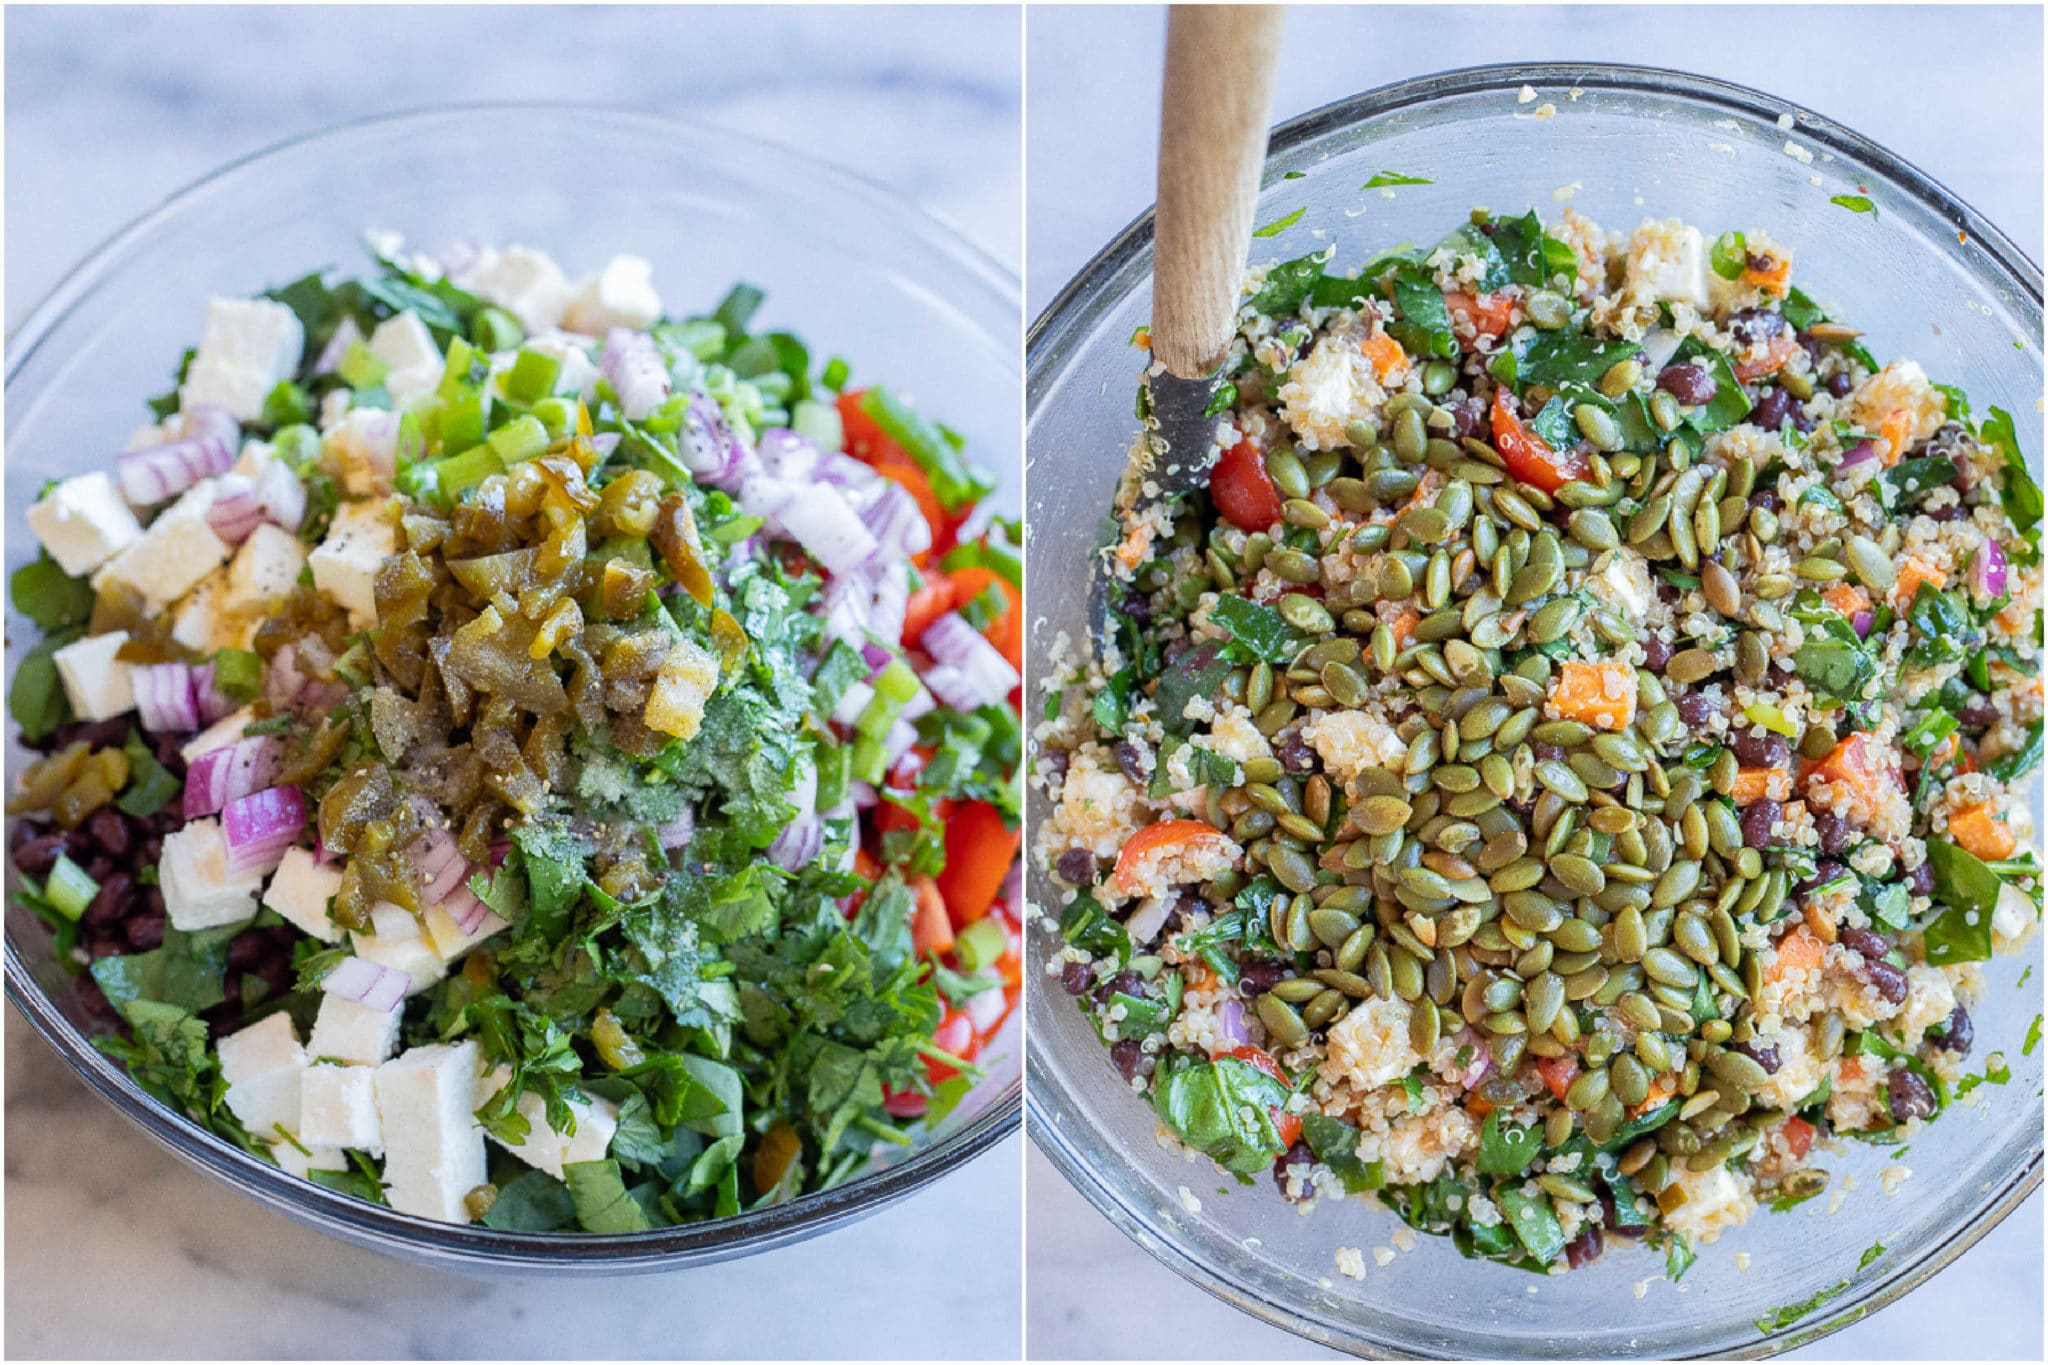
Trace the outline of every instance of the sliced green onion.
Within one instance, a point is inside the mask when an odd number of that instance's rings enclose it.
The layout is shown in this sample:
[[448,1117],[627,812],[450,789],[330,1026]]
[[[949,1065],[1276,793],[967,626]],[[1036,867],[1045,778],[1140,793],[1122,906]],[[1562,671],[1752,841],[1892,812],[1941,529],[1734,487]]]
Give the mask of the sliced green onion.
[[388,366],[361,341],[352,341],[337,367],[337,372],[352,389],[366,389],[381,385],[388,372]]
[[495,307],[486,307],[479,310],[472,320],[471,331],[477,345],[490,352],[502,352],[519,346],[524,339],[524,332],[517,320],[504,311]]
[[886,748],[880,737],[859,733],[855,739],[852,751],[851,769],[853,777],[873,785],[881,783],[886,775]]
[[844,745],[821,742],[816,751],[817,782],[815,803],[818,810],[829,811],[838,806],[845,800],[850,778],[852,750]]
[[902,708],[902,702],[890,698],[877,688],[875,694],[857,720],[855,728],[863,738],[882,739],[895,723]]
[[831,358],[822,370],[819,381],[822,387],[835,391],[842,391],[850,374],[850,367],[844,359],[836,356]]
[[436,391],[439,396],[451,403],[471,390],[470,372],[477,353],[468,341],[458,337],[451,340],[446,356],[443,374]]
[[214,657],[213,683],[217,689],[234,700],[246,702],[253,699],[261,689],[263,680],[263,664],[259,655],[251,651],[230,648],[219,651]]
[[87,873],[66,855],[60,855],[51,870],[45,888],[45,897],[65,918],[77,922],[98,892],[99,886]]
[[544,397],[532,405],[531,414],[543,423],[551,438],[560,439],[566,436],[573,430],[575,419],[575,405],[573,401],[560,397]]
[[437,433],[442,451],[464,451],[483,442],[485,435],[485,417],[482,397],[478,394],[458,391],[455,396],[448,398],[446,407],[440,414]]
[[899,708],[915,696],[920,686],[918,678],[908,665],[900,657],[891,660],[875,678],[872,685],[878,695],[887,698]]
[[530,415],[522,415],[491,433],[486,439],[487,443],[507,465],[539,456],[545,452],[550,442],[545,426],[536,418]]
[[502,472],[507,462],[491,444],[483,444],[415,469],[426,472],[424,487],[438,490],[442,496],[449,499],[474,486],[492,474]]
[[263,421],[274,429],[310,421],[313,411],[309,397],[304,390],[290,380],[279,381],[265,398],[263,408]]
[[842,418],[836,406],[811,399],[801,399],[794,405],[791,418],[792,429],[813,442],[822,450],[839,451],[844,449],[844,427]]
[[551,394],[561,369],[561,362],[557,357],[529,349],[521,349],[504,380],[504,390],[508,396],[519,402],[531,404]]
[[976,972],[998,960],[1007,948],[1007,935],[998,918],[989,915],[962,928],[957,934],[954,949],[962,970],[969,972]]

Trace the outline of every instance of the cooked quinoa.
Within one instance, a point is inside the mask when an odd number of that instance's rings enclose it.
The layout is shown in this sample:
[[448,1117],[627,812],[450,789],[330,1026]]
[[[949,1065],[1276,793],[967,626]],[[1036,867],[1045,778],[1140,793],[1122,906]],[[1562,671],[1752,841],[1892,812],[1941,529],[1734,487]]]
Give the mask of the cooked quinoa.
[[1139,509],[1140,472],[1124,481],[1125,536],[1104,555],[1114,630],[1086,659],[1060,643],[1035,759],[1036,852],[1061,894],[1037,913],[1061,937],[1044,968],[1094,1020],[1116,1069],[1158,1114],[1161,1137],[1292,1200],[1373,1199],[1466,1253],[1541,1271],[1588,1263],[1614,1235],[1663,1247],[1674,1275],[1726,1228],[1824,1192],[1843,1140],[1904,1144],[1982,1081],[1966,1077],[1983,961],[2027,947],[2041,919],[2035,814],[2025,797],[2042,753],[2040,496],[2006,412],[1980,412],[1909,358],[1883,363],[1793,283],[1793,251],[1756,230],[1708,236],[1674,219],[1612,234],[1569,208],[1556,223],[1475,213],[1440,243],[1341,273],[1328,252],[1253,271],[1225,372],[1231,386],[1207,497]]

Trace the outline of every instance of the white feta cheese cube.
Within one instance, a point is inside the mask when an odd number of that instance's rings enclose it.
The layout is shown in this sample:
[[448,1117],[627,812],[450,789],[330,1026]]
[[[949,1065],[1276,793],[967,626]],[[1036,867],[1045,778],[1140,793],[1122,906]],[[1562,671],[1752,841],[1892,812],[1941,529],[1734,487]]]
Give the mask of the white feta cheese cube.
[[95,472],[65,480],[29,509],[26,520],[37,538],[65,573],[75,577],[89,574],[142,536],[142,527],[106,472]]
[[209,576],[182,599],[174,609],[172,636],[176,642],[198,653],[210,654],[226,648],[246,649],[253,638],[258,622],[253,617],[237,614],[230,599],[228,571],[220,570]]
[[418,1047],[376,1068],[376,1095],[387,1155],[384,1174],[390,1206],[402,1212],[453,1222],[471,1221],[464,1196],[488,1180],[482,1128],[474,1116],[479,1065],[477,1043]]
[[339,414],[335,422],[323,430],[323,454],[328,465],[338,472],[345,491],[360,497],[382,497],[392,492],[400,417],[394,412],[372,408],[352,408]]
[[1623,296],[1629,303],[1681,302],[1705,309],[1709,303],[1707,246],[1700,230],[1675,218],[1660,222],[1646,220],[1631,236],[1625,258]]
[[342,880],[339,864],[320,865],[309,850],[295,847],[288,850],[262,895],[262,903],[306,933],[327,943],[339,943],[343,931],[331,918],[329,905]]
[[349,611],[356,629],[374,629],[377,618],[373,582],[386,559],[396,554],[396,531],[390,520],[388,502],[381,499],[345,505],[336,512],[327,536],[308,558],[316,587]]
[[304,331],[295,314],[286,306],[269,300],[216,298],[210,301],[198,350],[180,388],[180,407],[211,405],[225,409],[243,423],[262,418],[264,398],[280,382],[294,376],[304,347]]
[[564,324],[569,330],[599,336],[614,326],[645,330],[661,317],[662,303],[651,282],[651,263],[635,255],[615,255],[599,274],[582,281],[566,310]]
[[229,607],[238,614],[261,614],[294,591],[307,558],[307,550],[297,536],[267,522],[257,527],[236,553],[228,571]]
[[86,637],[55,651],[52,655],[74,714],[81,720],[98,721],[117,716],[135,707],[131,666],[114,657],[129,637],[125,631],[114,631],[106,634]]
[[143,534],[100,567],[91,580],[97,590],[117,582],[135,591],[152,611],[160,611],[186,594],[228,559],[230,548],[213,530],[204,516],[213,499],[213,488],[204,482],[189,491],[152,521]]
[[486,908],[473,933],[465,933],[443,903],[427,908],[424,917],[425,932],[443,961],[452,963],[480,943],[507,927],[507,922]]
[[396,1050],[403,1011],[377,1009],[324,991],[306,1051],[312,1059],[331,1058],[346,1063],[374,1066],[388,1059]]
[[379,902],[371,907],[372,932],[350,931],[357,955],[379,965],[406,972],[413,979],[408,994],[418,994],[446,975],[447,965],[412,913],[390,902]]
[[345,1171],[349,1165],[346,1154],[338,1148],[295,1145],[290,1142],[277,1142],[270,1147],[270,1154],[279,1168],[302,1179],[307,1179],[312,1171]]
[[403,397],[437,386],[444,369],[444,359],[428,328],[412,310],[406,310],[379,324],[370,337],[369,348],[388,368],[384,387],[395,397]]
[[223,1077],[230,1085],[225,1098],[229,1108],[252,1134],[260,1135],[277,1131],[293,1132],[299,1123],[300,1082],[307,1066],[304,1051],[298,1044],[290,1015],[280,1011],[220,1040],[217,1046]]
[[376,1070],[374,1066],[308,1065],[302,1076],[298,1137],[307,1144],[376,1152],[383,1146],[382,1129],[376,1097]]
[[[517,1144],[503,1142],[492,1134],[492,1140],[526,1163],[558,1179],[563,1178],[563,1165],[603,1159],[617,1128],[617,1106],[608,1100],[594,1096],[589,1100],[568,1099],[568,1104],[574,1120],[573,1132],[566,1136],[548,1125],[543,1097],[530,1092],[520,1095],[515,1110],[529,1121],[528,1135]],[[500,1065],[479,1084],[476,1103],[479,1107],[505,1086],[512,1076],[511,1068]]]
[[180,753],[188,764],[205,753],[227,746],[242,738],[244,729],[256,719],[252,706],[243,706],[200,733],[182,747]]
[[210,817],[189,822],[164,838],[158,876],[169,920],[173,927],[188,931],[237,923],[254,917],[263,879],[259,872],[232,877],[227,873],[225,840],[219,821]]
[[513,244],[502,252],[486,250],[462,276],[461,283],[473,292],[511,313],[529,334],[550,330],[560,326],[572,292],[569,281],[558,265],[546,253]]

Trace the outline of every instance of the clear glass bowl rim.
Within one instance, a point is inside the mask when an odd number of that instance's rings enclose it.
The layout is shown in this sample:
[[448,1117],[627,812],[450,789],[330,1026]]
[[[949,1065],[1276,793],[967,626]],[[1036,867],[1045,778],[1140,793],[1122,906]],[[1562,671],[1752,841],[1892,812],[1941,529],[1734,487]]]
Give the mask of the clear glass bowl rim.
[[[1540,63],[1473,66],[1395,82],[1308,111],[1273,128],[1268,156],[1289,152],[1318,138],[1393,113],[1475,94],[1518,90],[1523,84],[1683,97],[1766,122],[1794,110],[1800,140],[1878,172],[1948,219],[2005,279],[2040,308],[2043,296],[2042,269],[1994,224],[1927,173],[1860,134],[1787,100],[1742,85],[1663,68],[1609,63]],[[1289,1307],[1228,1281],[1122,1203],[1045,1109],[1043,1095],[1058,1088],[1037,1054],[1026,1050],[1027,1132],[1052,1165],[1112,1224],[1180,1277],[1263,1321],[1324,1345],[1369,1358],[1413,1358],[1411,1349],[1387,1342],[1342,1340]],[[1062,371],[1075,350],[1087,344],[1101,311],[1119,298],[1152,243],[1152,209],[1147,209],[1123,229],[1065,285],[1033,323],[1027,335],[1027,430],[1043,396],[1041,378]],[[1739,1358],[1766,1358],[1818,1340],[1902,1297],[1962,1255],[2042,1184],[2044,1157],[2038,1145],[2025,1165],[2012,1173],[1954,1240],[1831,1303],[1825,1316],[1774,1336],[1761,1334],[1729,1354]]]
[[[49,1001],[10,934],[5,949],[6,995],[28,1023],[93,1091],[173,1154],[257,1202],[321,1226],[359,1244],[404,1247],[451,1266],[506,1270],[652,1271],[729,1259],[800,1241],[862,1218],[952,1173],[1017,1130],[1022,1119],[1021,1075],[963,1128],[874,1174],[797,1201],[710,1222],[624,1234],[554,1234],[511,1232],[413,1217],[300,1180],[164,1108],[143,1092]],[[175,191],[97,246],[34,305],[7,337],[7,381],[10,386],[31,355],[128,254],[148,241],[153,228],[191,203],[282,158],[313,152],[341,156],[352,137],[499,115],[573,121],[735,147],[890,216],[934,253],[1022,311],[1018,277],[947,222],[860,174],[760,137],[696,119],[650,114],[595,103],[545,102],[438,104],[351,120],[284,140],[230,162]]]

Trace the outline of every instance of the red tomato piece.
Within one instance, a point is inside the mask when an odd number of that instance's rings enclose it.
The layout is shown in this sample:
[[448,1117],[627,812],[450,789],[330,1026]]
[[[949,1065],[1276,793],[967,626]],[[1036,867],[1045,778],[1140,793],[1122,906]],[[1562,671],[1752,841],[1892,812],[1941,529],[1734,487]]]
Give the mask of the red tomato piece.
[[1210,493],[1217,510],[1231,523],[1248,532],[1266,530],[1282,518],[1281,499],[1266,469],[1263,456],[1250,441],[1244,441],[1223,454],[1210,475]]
[[1575,448],[1561,452],[1554,450],[1504,405],[1504,389],[1496,389],[1491,418],[1495,445],[1509,470],[1517,479],[1552,494],[1564,484],[1582,479],[1590,471],[1586,457]]

